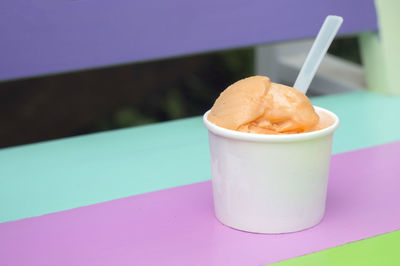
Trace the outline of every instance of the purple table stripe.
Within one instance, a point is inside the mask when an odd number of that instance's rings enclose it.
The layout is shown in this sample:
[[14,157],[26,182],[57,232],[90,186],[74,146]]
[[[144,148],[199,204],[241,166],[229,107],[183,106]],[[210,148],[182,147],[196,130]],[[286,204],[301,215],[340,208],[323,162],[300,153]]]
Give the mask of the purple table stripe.
[[400,142],[389,144],[333,156],[332,163],[326,214],[322,222],[313,228],[297,233],[274,235],[265,235],[248,233],[235,230],[222,225],[214,217],[210,182],[199,183],[111,201],[94,205],[17,221],[0,224],[0,264],[9,266],[20,265],[166,265],[258,265],[275,262],[400,229],[400,168],[398,159],[400,154]]
[[243,0],[197,1],[173,0],[168,1],[152,0],[145,1],[115,0],[56,1],[51,0],[1,0],[0,8],[0,80],[10,79],[133,62],[228,48],[247,46],[270,42],[311,37],[315,36],[326,15],[331,14],[344,16],[344,23],[341,29],[341,34],[348,34],[377,29],[377,20],[373,0],[301,0],[259,0],[247,1]]

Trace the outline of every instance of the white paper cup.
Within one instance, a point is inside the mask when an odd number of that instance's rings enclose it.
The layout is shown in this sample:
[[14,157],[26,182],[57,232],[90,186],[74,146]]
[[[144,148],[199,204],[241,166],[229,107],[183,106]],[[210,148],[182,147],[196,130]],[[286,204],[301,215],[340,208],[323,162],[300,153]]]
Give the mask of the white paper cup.
[[203,121],[209,133],[209,141],[211,160],[212,183],[215,209],[216,216],[220,222],[230,227],[244,231],[260,233],[284,233],[298,231],[314,226],[320,222],[324,214],[333,134],[339,123],[339,119],[334,113],[319,107],[315,107],[316,112],[322,117],[330,117],[333,122],[330,126],[318,131],[298,134],[270,135],[247,133],[230,130],[218,126],[208,121],[207,116],[209,111],[204,114]]

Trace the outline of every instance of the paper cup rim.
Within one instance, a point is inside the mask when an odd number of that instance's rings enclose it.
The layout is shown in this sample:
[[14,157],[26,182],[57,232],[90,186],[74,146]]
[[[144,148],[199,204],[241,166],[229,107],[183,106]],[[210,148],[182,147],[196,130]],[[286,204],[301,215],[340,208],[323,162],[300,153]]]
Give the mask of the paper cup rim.
[[338,128],[339,124],[339,119],[337,115],[327,109],[316,106],[314,106],[317,112],[321,111],[326,113],[334,119],[334,123],[328,127],[320,130],[310,132],[293,134],[283,134],[277,135],[265,134],[249,133],[236,131],[228,129],[218,126],[211,122],[207,118],[210,111],[209,109],[203,116],[203,122],[208,131],[220,136],[233,139],[246,141],[259,142],[287,142],[300,141],[312,139],[332,134]]

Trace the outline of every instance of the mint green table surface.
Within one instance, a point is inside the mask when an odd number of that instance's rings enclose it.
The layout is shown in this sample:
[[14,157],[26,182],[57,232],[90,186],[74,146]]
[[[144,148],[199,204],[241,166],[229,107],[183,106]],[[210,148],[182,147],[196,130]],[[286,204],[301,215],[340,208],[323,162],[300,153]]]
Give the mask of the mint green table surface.
[[[206,180],[210,178],[208,143],[208,136],[200,117],[191,118],[139,127],[39,143],[0,150],[0,222],[9,221],[68,209],[128,196]],[[334,137],[333,154],[400,140],[400,97],[385,96],[369,92],[356,92],[322,97],[312,99],[314,104],[330,109],[340,117],[341,124]]]
[[[139,127],[94,134],[4,149],[0,150],[0,223],[78,207],[142,193],[198,182],[210,179],[210,175],[207,132],[203,126],[200,117],[191,118]],[[329,109],[336,113],[341,120],[341,125],[334,137],[333,154],[400,140],[400,97],[386,96],[369,92],[355,92],[351,93],[312,98],[313,104]],[[306,256],[283,262],[308,265],[315,263],[320,266],[322,260],[330,260],[330,254],[350,254],[339,247],[324,251],[327,255],[311,255],[309,262]],[[362,241],[381,246],[379,237],[383,237],[383,242],[389,245],[394,241],[400,245],[400,234],[396,232],[385,240],[383,236]],[[356,244],[347,245],[355,250],[366,250]]]

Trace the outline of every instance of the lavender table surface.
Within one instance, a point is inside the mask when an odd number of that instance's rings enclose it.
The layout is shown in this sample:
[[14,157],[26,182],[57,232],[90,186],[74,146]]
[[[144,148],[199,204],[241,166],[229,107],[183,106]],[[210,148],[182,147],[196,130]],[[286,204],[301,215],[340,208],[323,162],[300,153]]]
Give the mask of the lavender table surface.
[[[171,214],[179,215],[173,209],[178,207],[165,189],[186,185],[208,180],[210,176],[207,134],[198,116],[197,117],[159,124],[28,145],[0,150],[0,246],[7,247],[8,252],[0,254],[0,258],[10,259],[10,265],[21,265],[27,262],[22,257],[9,257],[10,254],[24,253],[37,264],[54,263],[65,257],[62,248],[71,247],[70,261],[78,261],[81,255],[84,262],[101,264],[116,255],[121,256],[121,263],[133,263],[134,259],[128,251],[136,237],[127,238],[123,234],[113,235],[113,228],[106,225],[121,224],[122,220],[112,220],[127,214],[113,205],[130,206],[129,202],[145,202],[156,211],[158,204],[173,202],[165,208],[171,208]],[[400,111],[400,98],[365,92],[357,92],[316,98],[312,99],[314,104],[334,111],[341,118],[341,125],[335,136],[333,150],[334,154],[400,141],[400,126],[396,119]],[[340,155],[336,161],[335,172],[338,179],[347,169],[338,167],[347,161],[354,161],[354,167],[363,171],[360,177],[369,175],[369,182],[375,182],[377,177],[392,182],[389,187],[365,184],[370,192],[362,190],[360,195],[377,195],[385,190],[385,197],[393,199],[398,185],[395,177],[400,172],[396,161],[400,152],[396,143],[368,152],[358,152],[349,157]],[[373,201],[375,214],[367,219],[376,219],[373,233],[366,224],[350,233],[364,232],[359,237],[368,237],[400,228],[395,211],[385,212],[398,205],[378,206],[379,201]],[[110,216],[98,227],[90,228],[89,224],[82,222],[82,217],[93,217],[104,214],[105,207]],[[160,249],[172,241],[173,236],[167,233],[169,227],[165,227],[166,232],[160,229],[159,242],[153,241],[146,244],[149,249],[153,242]],[[195,200],[194,195],[207,196],[207,188],[194,191],[176,188],[180,197]],[[219,262],[226,249],[221,247],[213,252],[210,248],[203,259]],[[210,228],[220,232],[218,223],[210,224],[212,216],[206,209],[202,209],[208,215],[200,216]],[[400,243],[400,234],[391,233],[394,237],[378,242],[379,246]],[[162,225],[162,220],[169,217],[167,212],[160,212],[160,220],[154,220],[150,226]],[[60,243],[53,246],[52,256],[43,257],[52,240]],[[76,247],[90,248],[91,241],[99,241],[88,253],[80,252]],[[118,239],[118,248],[107,245],[107,239]],[[228,233],[227,238],[217,235],[221,245],[233,237]],[[64,229],[57,229],[62,217],[68,217],[69,222],[61,224]],[[247,256],[260,258],[260,253],[253,254],[245,252],[242,259]],[[148,227],[137,231],[142,240]],[[151,195],[167,195],[166,199],[162,201]],[[95,254],[109,254],[99,261]],[[134,205],[136,211],[143,212],[142,205]],[[195,244],[185,246],[188,250],[197,248]],[[339,242],[331,242],[321,248],[327,248]],[[110,201],[130,196],[134,197],[119,201]],[[189,214],[188,201],[184,208]],[[100,229],[104,231],[104,235],[97,235]],[[155,192],[141,196],[135,196],[147,192]],[[375,243],[373,238],[364,241]],[[352,180],[353,188],[358,181]],[[177,219],[188,226],[185,220]],[[85,226],[89,226],[87,231],[83,231]],[[71,209],[84,206],[88,208]],[[337,239],[344,235],[337,234]],[[267,263],[266,257],[262,262]],[[336,187],[337,192],[342,191]],[[69,230],[70,234],[64,235]]]

